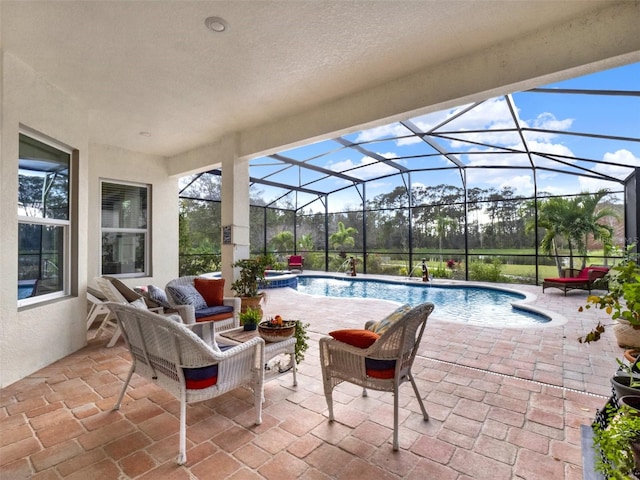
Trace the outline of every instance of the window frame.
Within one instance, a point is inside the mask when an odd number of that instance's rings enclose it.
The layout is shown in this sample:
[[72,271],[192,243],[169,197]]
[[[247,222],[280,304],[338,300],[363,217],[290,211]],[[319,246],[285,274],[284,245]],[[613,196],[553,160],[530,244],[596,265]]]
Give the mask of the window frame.
[[[62,290],[35,296],[30,296],[22,299],[18,298],[17,303],[18,308],[39,304],[56,299],[67,297],[71,295],[71,270],[72,266],[71,249],[71,239],[74,215],[74,198],[75,192],[73,187],[74,183],[73,178],[75,171],[73,167],[74,150],[70,147],[47,136],[25,127],[21,127],[18,132],[18,163],[20,162],[20,136],[24,136],[37,141],[68,155],[68,185],[67,190],[68,220],[20,215],[19,198],[16,198],[16,204],[18,208],[16,214],[17,220],[16,225],[19,231],[20,225],[36,225],[52,227],[62,227],[63,237],[61,252],[63,256],[61,264],[63,268],[62,281]],[[18,182],[20,169],[18,165]],[[17,259],[20,253],[17,252]],[[19,265],[17,271],[19,274]]]
[[[99,190],[100,194],[100,234],[99,269],[101,275],[107,275],[122,278],[138,278],[151,276],[151,207],[151,200],[152,188],[151,184],[105,178],[101,178]],[[104,183],[120,186],[134,187],[146,190],[146,228],[117,227],[103,227],[103,187]],[[144,234],[144,266],[142,272],[114,273],[105,273],[103,270],[103,244],[102,240],[105,233]]]

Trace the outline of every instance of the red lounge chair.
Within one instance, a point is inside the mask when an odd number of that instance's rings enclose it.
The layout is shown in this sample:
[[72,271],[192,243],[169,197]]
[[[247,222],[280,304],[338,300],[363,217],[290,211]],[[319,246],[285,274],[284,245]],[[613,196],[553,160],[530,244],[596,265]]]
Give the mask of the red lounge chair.
[[288,257],[288,267],[290,270],[295,269],[302,271],[303,269],[303,257],[300,255],[292,255]]
[[[590,294],[596,280],[604,277],[609,270],[609,267],[601,266],[591,266],[581,269],[577,276],[568,276],[557,278],[546,278],[543,280],[542,289],[544,293],[545,288],[558,288],[564,291],[565,296],[569,290],[577,289],[588,290]],[[562,272],[566,275],[577,272],[577,269],[567,269]]]

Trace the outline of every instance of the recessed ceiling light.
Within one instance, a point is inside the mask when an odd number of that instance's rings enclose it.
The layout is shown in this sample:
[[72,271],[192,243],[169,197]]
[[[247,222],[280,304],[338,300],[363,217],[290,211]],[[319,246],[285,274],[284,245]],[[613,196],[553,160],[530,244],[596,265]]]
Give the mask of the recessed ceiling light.
[[228,25],[226,21],[220,17],[212,16],[205,19],[205,26],[210,30],[217,33],[222,33],[228,29]]

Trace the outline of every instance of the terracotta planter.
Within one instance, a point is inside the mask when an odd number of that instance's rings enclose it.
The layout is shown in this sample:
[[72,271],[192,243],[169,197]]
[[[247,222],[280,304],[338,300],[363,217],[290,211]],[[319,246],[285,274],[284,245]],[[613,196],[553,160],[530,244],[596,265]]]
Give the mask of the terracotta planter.
[[249,308],[255,309],[260,311],[260,319],[263,315],[263,311],[261,307],[261,302],[265,294],[259,294],[258,296],[252,297],[241,297],[241,313],[244,313]]
[[635,363],[638,355],[640,355],[640,349],[628,349],[624,351],[624,357],[625,359],[632,368],[633,373],[640,373],[640,367],[638,367]]

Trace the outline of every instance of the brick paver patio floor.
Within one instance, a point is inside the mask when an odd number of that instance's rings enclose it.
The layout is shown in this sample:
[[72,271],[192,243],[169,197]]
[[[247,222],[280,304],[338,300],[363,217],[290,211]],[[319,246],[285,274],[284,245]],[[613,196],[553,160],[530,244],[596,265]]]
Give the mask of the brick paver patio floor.
[[107,337],[90,341],[87,347],[0,391],[0,479],[64,479],[371,479],[568,479],[582,479],[581,425],[589,424],[610,393],[609,379],[616,367],[615,358],[622,355],[609,330],[597,344],[582,345],[576,339],[594,325],[596,318],[607,319],[602,312],[578,312],[588,293],[549,290],[543,295],[539,286],[517,286],[537,297],[529,303],[556,316],[551,326],[516,329],[470,326],[438,315],[437,307],[429,321],[413,371],[431,418],[424,423],[410,386],[404,384],[400,397],[400,451],[392,452],[393,395],[371,391],[365,399],[358,388],[343,383],[334,393],[337,421],[329,423],[319,367],[317,339],[338,328],[361,328],[365,320],[383,317],[396,306],[383,300],[312,297],[287,289],[269,289],[264,313],[310,322],[310,348],[299,368],[298,387],[292,387],[290,374],[266,383],[262,426],[252,425],[251,393],[239,389],[216,399],[187,407],[187,465],[177,466],[179,401],[149,382],[135,375],[120,411],[111,411],[131,362],[122,339],[112,348],[106,348]]

